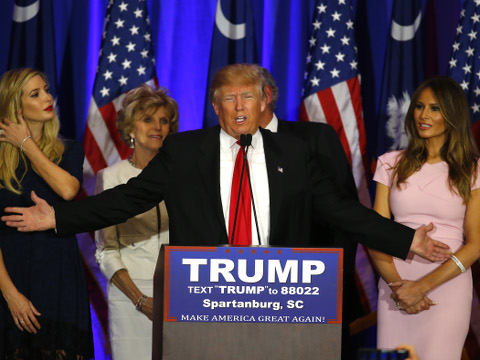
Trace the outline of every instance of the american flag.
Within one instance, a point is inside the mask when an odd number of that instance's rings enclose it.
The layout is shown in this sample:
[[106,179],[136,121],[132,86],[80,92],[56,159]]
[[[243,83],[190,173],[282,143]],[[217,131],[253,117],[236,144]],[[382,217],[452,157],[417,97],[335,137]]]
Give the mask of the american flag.
[[125,93],[143,83],[153,84],[155,80],[155,62],[147,8],[145,0],[109,0],[97,72],[90,104],[83,143],[86,152],[85,171],[86,178],[91,177],[104,167],[111,165],[128,156],[131,151],[122,141],[115,124],[116,114],[121,105]]
[[[107,9],[104,30],[97,71],[92,96],[90,103],[86,127],[83,141],[86,157],[84,164],[84,188],[79,197],[83,197],[93,193],[95,181],[95,175],[98,171],[119,161],[130,155],[131,149],[123,143],[115,124],[117,111],[121,106],[125,93],[143,83],[156,87],[155,62],[146,1],[144,0],[110,0]],[[108,359],[107,304],[105,298],[105,290],[106,280],[95,261],[95,244],[93,240],[93,234],[79,234],[77,238],[86,263],[86,269],[90,300],[97,317],[92,323],[96,334],[104,334],[95,342],[96,353],[101,348]]]
[[[307,57],[307,69],[305,75],[305,84],[299,119],[303,121],[323,122],[331,125],[336,131],[339,136],[348,159],[351,165],[360,200],[364,205],[370,207],[371,203],[367,185],[368,181],[366,174],[367,165],[366,146],[366,136],[363,119],[360,89],[360,81],[357,66],[357,53],[354,41],[354,25],[350,0],[317,0],[312,25],[312,34],[309,40],[309,51]],[[370,310],[376,310],[376,282],[374,273],[363,246],[358,246],[356,266],[358,276],[360,280],[359,289],[360,293],[366,296],[364,304],[369,303]]]
[[470,107],[470,111],[473,131],[478,144],[480,144],[480,56],[480,0],[466,0],[461,15],[457,30],[457,38],[453,45],[453,53],[449,65],[450,76],[458,82],[466,93]]
[[[453,46],[453,52],[452,57],[449,63],[449,70],[450,76],[456,80],[465,92],[470,106],[470,112],[473,130],[477,143],[480,144],[480,44],[480,0],[465,0],[458,27],[457,28],[457,36]],[[480,265],[478,261],[472,267],[472,271],[474,278],[474,289],[470,330],[466,340],[465,348],[471,360],[480,358]]]
[[356,50],[354,42],[354,24],[352,20],[352,11],[348,0],[325,0],[316,2],[315,14],[312,25],[313,29],[309,42],[309,52],[307,58],[307,70],[305,76],[304,97],[300,111],[300,120],[328,123],[336,130],[342,143],[348,159],[351,164],[360,199],[363,204],[370,206],[370,199],[367,187],[366,166],[366,136],[363,120]]

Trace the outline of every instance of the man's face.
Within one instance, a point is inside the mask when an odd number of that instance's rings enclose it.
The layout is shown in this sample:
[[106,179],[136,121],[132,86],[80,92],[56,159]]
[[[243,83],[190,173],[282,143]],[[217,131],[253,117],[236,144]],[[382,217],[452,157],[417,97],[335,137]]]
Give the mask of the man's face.
[[219,89],[218,94],[217,102],[213,104],[216,113],[219,118],[220,125],[224,131],[234,138],[239,139],[241,134],[255,134],[258,129],[261,115],[266,106],[266,100],[261,95],[255,85],[234,85],[230,86],[225,86]]

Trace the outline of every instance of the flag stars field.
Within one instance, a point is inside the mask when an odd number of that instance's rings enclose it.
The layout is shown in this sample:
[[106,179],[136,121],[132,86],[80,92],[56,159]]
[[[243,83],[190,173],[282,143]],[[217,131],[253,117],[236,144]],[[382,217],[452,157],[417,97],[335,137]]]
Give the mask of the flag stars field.
[[114,36],[111,40],[113,46],[119,45],[120,43],[120,38],[116,36]]
[[129,53],[130,52],[135,50],[135,44],[134,44],[131,42],[129,42],[126,46],[126,47]]
[[112,100],[123,92],[128,91],[135,84],[140,84],[152,78],[154,62],[151,35],[148,25],[148,18],[143,16],[147,11],[141,7],[146,3],[138,3],[134,11],[128,11],[129,4],[124,0],[110,2],[107,18],[111,20],[105,24],[104,37],[101,48],[105,56],[101,54],[99,58],[99,67],[101,76],[97,78],[94,88],[94,96],[98,93],[99,106],[105,105],[104,101],[107,102]]
[[137,68],[138,75],[145,75],[146,73],[146,68],[143,66],[141,66]]
[[325,13],[326,11],[327,6],[326,6],[323,4],[322,4],[318,6],[317,7],[319,14]]
[[105,78],[105,80],[108,80],[112,78],[112,74],[114,74],[110,71],[106,70],[103,75]]
[[129,29],[131,33],[131,35],[138,35],[139,27],[138,27],[134,25]]
[[141,11],[138,7],[134,12],[135,18],[141,18],[143,15],[142,9]]
[[456,80],[465,92],[470,106],[472,123],[475,125],[480,119],[480,105],[477,98],[480,94],[480,57],[477,55],[480,51],[480,39],[476,38],[480,25],[480,0],[473,1],[465,1],[457,31],[457,37],[454,42],[452,48],[453,54],[449,64],[449,75]]
[[117,56],[116,54],[110,53],[108,57],[108,59],[109,63],[116,62],[116,58]]
[[100,91],[103,97],[104,97],[109,95],[109,89],[108,89],[105,87],[103,87]]
[[123,76],[121,76],[118,80],[121,85],[124,86],[127,84],[128,78],[127,78]]
[[115,23],[115,24],[117,27],[117,29],[125,27],[124,26],[124,20],[118,19]]
[[323,70],[325,65],[325,63],[319,60],[316,64],[315,62],[315,65],[318,71],[319,70]]
[[343,62],[344,60],[345,54],[343,54],[340,52],[335,55],[335,56],[337,60],[337,62]]

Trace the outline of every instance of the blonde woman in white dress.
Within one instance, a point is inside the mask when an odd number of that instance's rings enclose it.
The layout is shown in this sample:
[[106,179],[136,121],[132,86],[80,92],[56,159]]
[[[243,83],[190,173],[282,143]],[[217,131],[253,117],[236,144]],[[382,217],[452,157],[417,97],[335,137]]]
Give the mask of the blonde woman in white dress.
[[[131,219],[124,223],[97,231],[95,236],[97,247],[96,257],[101,270],[108,280],[107,290],[109,313],[109,333],[113,360],[150,360],[152,355],[153,279],[155,267],[161,244],[169,243],[168,217],[164,201],[150,210]],[[135,150],[129,158],[102,170],[97,174],[96,193],[126,182],[131,178],[137,176],[161,148],[166,135],[178,132],[178,105],[171,97],[167,96],[165,90],[154,90],[145,84],[127,93],[117,117],[117,126],[124,141]]]

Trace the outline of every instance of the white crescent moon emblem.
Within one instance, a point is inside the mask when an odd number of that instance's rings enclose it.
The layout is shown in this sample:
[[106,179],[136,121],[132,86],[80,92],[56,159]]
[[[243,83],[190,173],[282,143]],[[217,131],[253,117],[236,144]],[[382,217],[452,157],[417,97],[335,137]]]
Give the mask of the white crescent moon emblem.
[[399,24],[392,20],[391,33],[392,38],[398,41],[408,41],[413,39],[417,30],[420,26],[422,15],[421,10],[415,20],[413,24],[404,26]]
[[220,32],[226,37],[233,40],[237,40],[245,38],[246,32],[246,23],[240,24],[232,24],[224,15],[221,8],[221,0],[217,0],[217,4],[215,20],[216,25]]
[[25,6],[18,6],[16,3],[14,6],[13,21],[18,22],[25,22],[31,19],[37,15],[39,11],[40,4],[40,0],[37,0],[37,1],[30,5],[23,7]]

